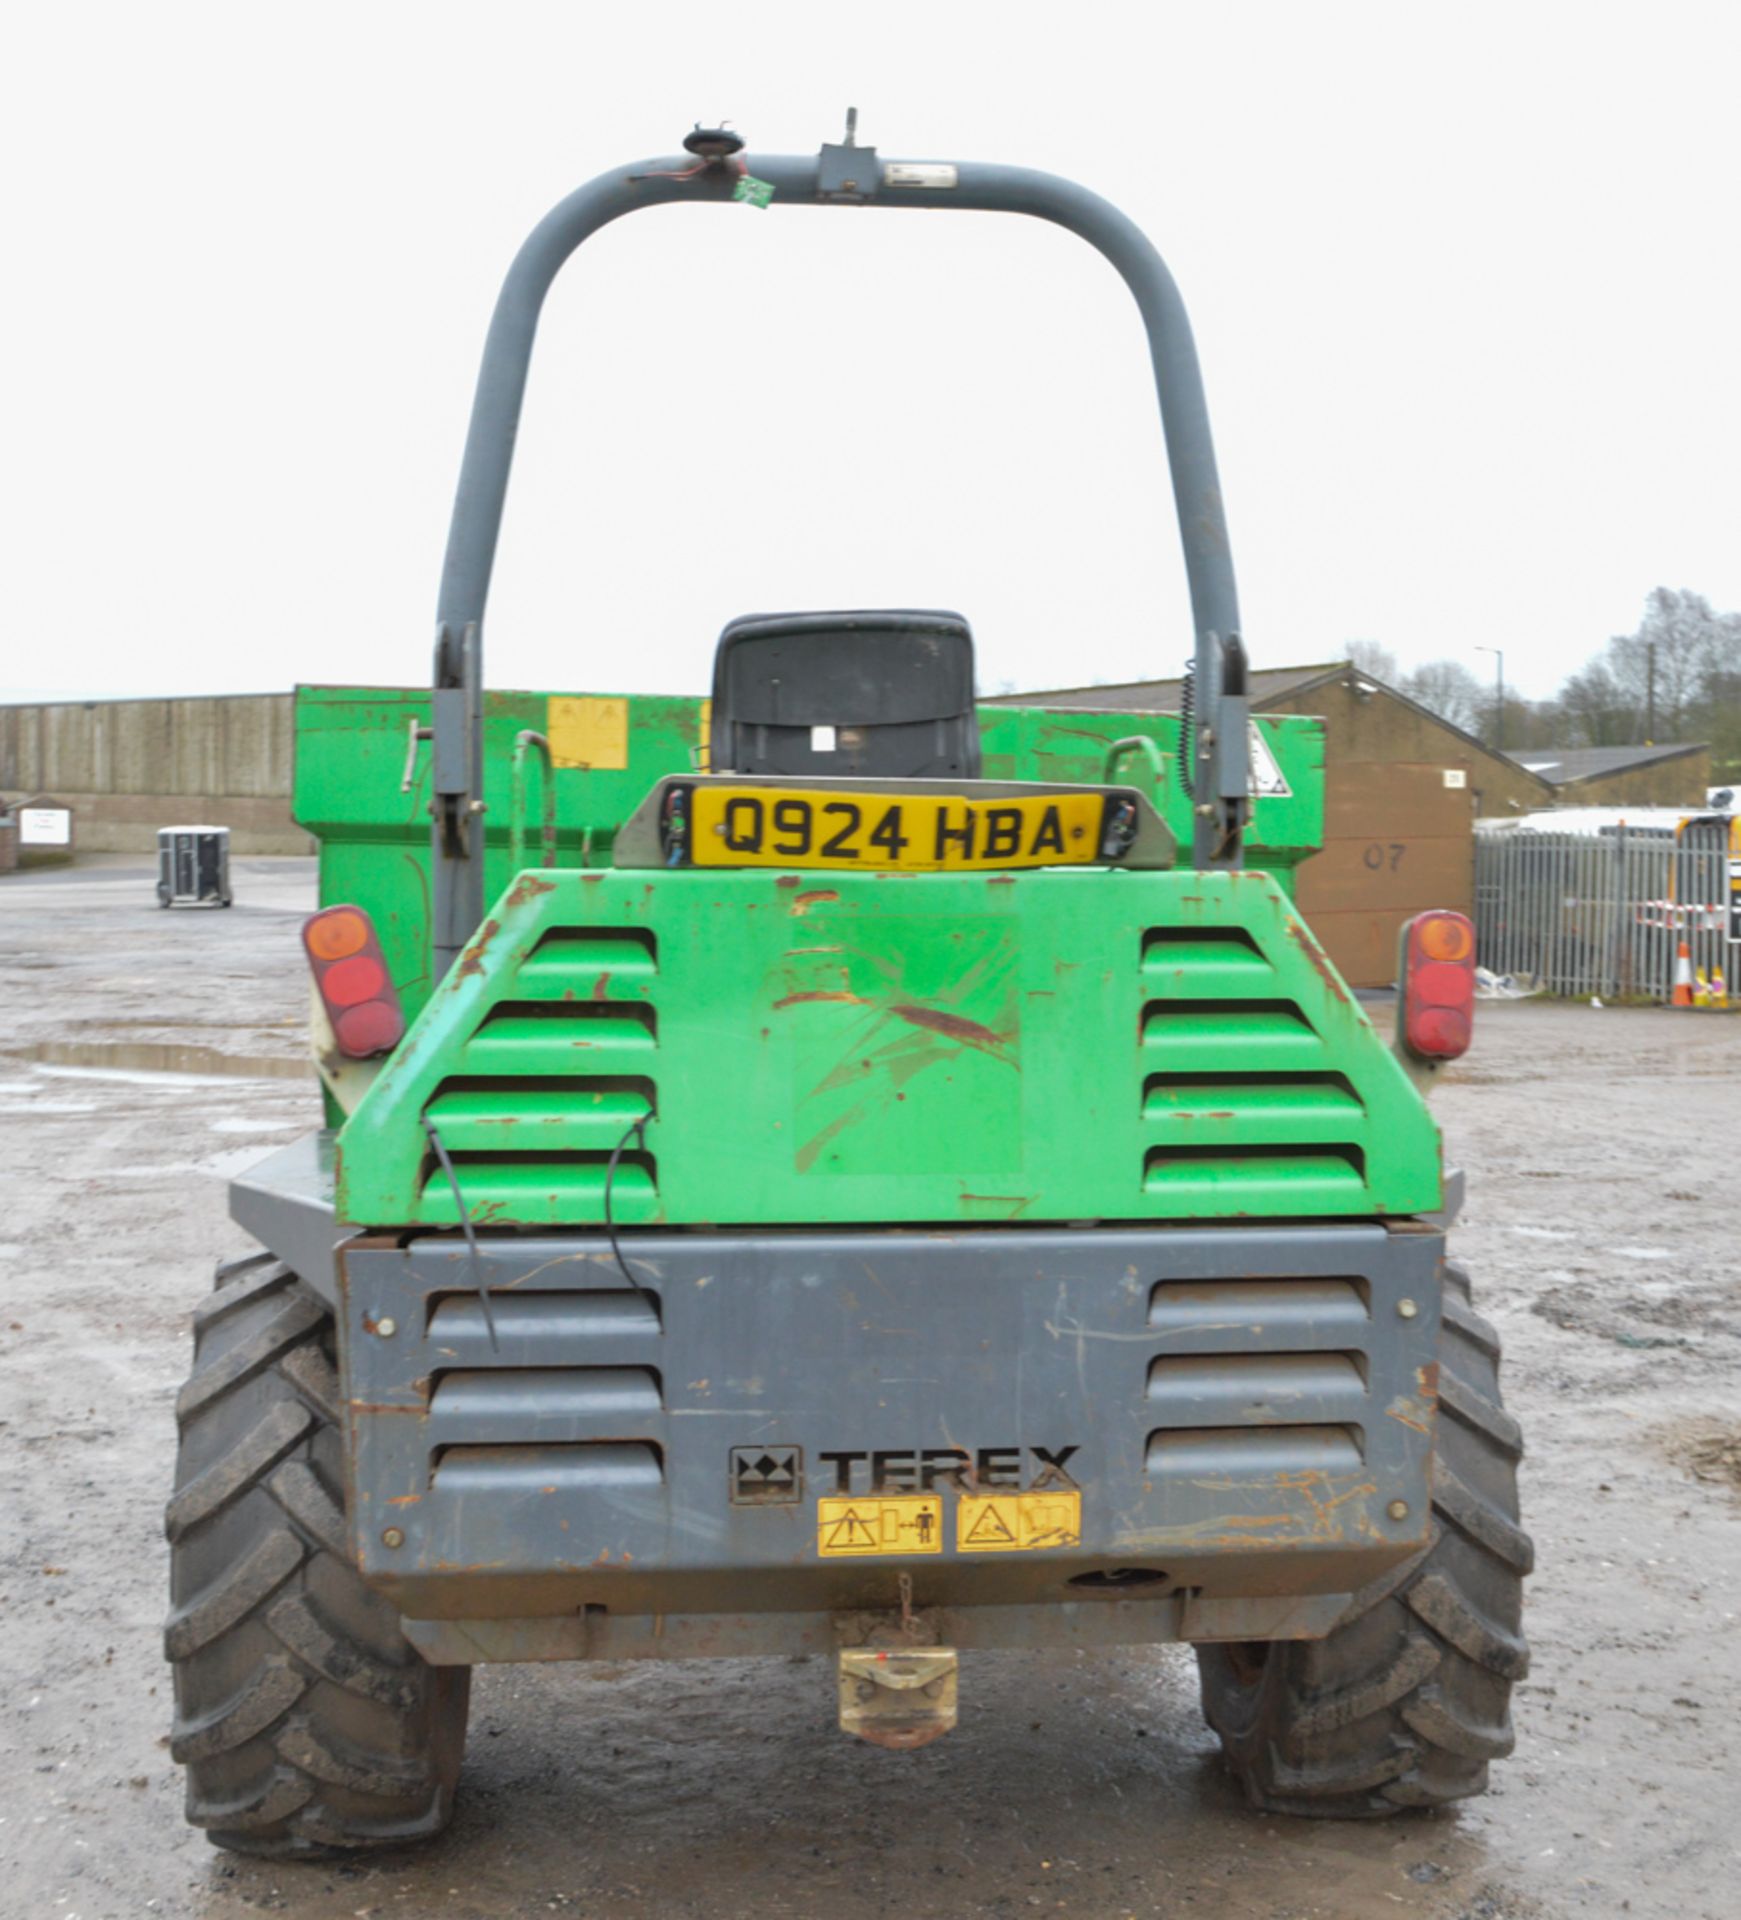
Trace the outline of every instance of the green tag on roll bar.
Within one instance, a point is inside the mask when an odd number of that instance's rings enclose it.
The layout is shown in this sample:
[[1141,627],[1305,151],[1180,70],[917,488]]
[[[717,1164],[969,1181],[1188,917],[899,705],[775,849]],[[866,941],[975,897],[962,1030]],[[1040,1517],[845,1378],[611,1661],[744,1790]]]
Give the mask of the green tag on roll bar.
[[767,209],[776,190],[773,183],[746,173],[739,177],[734,189],[732,198],[760,209]]

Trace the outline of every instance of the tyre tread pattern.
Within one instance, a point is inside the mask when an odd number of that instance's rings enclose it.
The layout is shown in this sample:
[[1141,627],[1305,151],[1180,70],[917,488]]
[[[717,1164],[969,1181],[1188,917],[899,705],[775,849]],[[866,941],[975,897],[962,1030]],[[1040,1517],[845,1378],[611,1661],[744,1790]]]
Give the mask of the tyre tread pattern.
[[1471,1304],[1468,1275],[1459,1265],[1445,1263],[1440,1340],[1440,1409],[1433,1474],[1433,1532],[1428,1546],[1355,1596],[1326,1639],[1232,1650],[1212,1645],[1198,1648],[1205,1713],[1248,1800],[1265,1811],[1323,1817],[1382,1817],[1406,1808],[1433,1808],[1486,1789],[1489,1763],[1512,1752],[1509,1689],[1528,1670],[1528,1648],[1520,1630],[1522,1582],[1533,1566],[1533,1544],[1517,1521],[1516,1467],[1523,1450],[1521,1429],[1500,1403],[1498,1335]]
[[164,1638],[178,1697],[170,1751],[187,1769],[187,1816],[221,1847],[269,1857],[306,1857],[405,1842],[438,1832],[450,1818],[464,1731],[470,1671],[426,1666],[354,1570],[344,1509],[332,1483],[342,1468],[342,1412],[328,1309],[274,1256],[258,1255],[220,1267],[215,1289],[194,1313],[195,1368],[176,1405],[183,1447],[167,1516],[175,1597]]

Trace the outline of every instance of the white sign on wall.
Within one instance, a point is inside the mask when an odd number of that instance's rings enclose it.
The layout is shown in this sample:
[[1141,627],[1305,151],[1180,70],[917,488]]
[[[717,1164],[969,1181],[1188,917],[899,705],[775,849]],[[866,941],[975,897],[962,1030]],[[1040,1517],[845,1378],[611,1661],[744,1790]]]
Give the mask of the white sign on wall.
[[23,808],[18,811],[19,841],[20,846],[64,847],[71,844],[72,816],[68,808]]

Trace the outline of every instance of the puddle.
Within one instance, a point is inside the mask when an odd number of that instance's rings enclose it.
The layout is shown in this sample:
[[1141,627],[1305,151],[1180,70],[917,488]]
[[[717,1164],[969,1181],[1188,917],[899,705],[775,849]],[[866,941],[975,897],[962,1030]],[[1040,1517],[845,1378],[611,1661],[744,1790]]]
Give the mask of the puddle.
[[31,1044],[12,1057],[40,1062],[65,1074],[81,1068],[90,1077],[151,1082],[167,1078],[195,1084],[205,1076],[219,1076],[210,1085],[235,1077],[304,1080],[316,1078],[312,1060],[300,1056],[232,1054],[210,1046],[140,1041],[48,1041]]
[[209,1123],[212,1131],[223,1134],[261,1134],[283,1132],[306,1127],[306,1121],[300,1118],[255,1120],[237,1117],[227,1117],[214,1120]]
[[57,1102],[45,1100],[0,1102],[0,1115],[24,1115],[35,1117],[46,1115],[87,1115],[99,1111],[98,1103],[89,1102]]
[[42,1065],[36,1070],[44,1079],[121,1084],[170,1090],[185,1088],[231,1087],[234,1083],[231,1077],[169,1071]]

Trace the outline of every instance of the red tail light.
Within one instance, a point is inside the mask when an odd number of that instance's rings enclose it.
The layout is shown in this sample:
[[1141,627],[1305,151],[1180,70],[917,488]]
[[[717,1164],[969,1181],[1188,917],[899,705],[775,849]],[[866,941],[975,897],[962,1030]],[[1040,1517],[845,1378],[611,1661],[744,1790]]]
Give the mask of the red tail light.
[[1474,1006],[1475,934],[1469,918],[1454,911],[1434,911],[1417,915],[1404,929],[1402,950],[1401,1013],[1403,1042],[1413,1053],[1428,1060],[1450,1060],[1461,1056],[1471,1044]]
[[404,1015],[371,920],[362,909],[346,904],[324,909],[303,923],[302,937],[314,977],[340,1052],[352,1059],[364,1059],[390,1050],[405,1033]]

